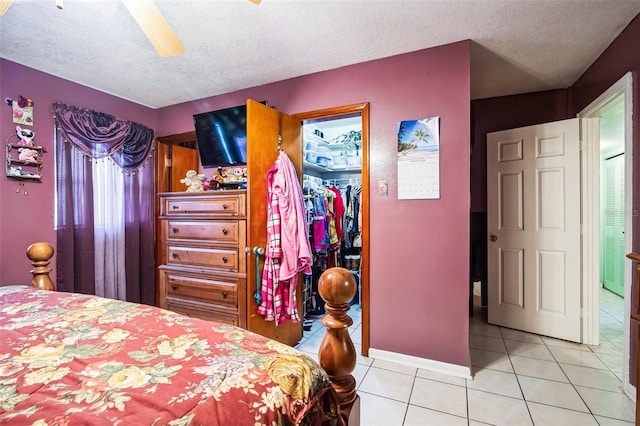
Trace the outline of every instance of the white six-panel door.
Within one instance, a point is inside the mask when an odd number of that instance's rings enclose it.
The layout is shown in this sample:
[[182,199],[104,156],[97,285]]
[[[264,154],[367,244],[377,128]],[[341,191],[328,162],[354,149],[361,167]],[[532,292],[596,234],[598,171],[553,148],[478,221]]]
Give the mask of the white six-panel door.
[[580,212],[580,185],[579,118],[487,134],[487,146],[488,320],[493,324],[577,342],[581,341]]

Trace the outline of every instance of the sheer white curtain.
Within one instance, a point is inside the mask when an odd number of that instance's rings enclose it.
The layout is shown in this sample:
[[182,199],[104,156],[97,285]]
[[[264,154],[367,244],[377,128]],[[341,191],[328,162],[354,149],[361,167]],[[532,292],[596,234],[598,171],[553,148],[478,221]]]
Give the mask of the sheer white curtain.
[[97,295],[114,299],[127,300],[126,274],[125,223],[124,196],[125,192],[123,171],[111,160],[107,158],[92,161],[94,205],[95,290]]

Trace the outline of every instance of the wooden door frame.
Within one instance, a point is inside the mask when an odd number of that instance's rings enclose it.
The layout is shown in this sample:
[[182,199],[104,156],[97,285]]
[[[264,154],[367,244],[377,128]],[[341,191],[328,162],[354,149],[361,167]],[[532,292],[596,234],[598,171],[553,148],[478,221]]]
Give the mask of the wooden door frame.
[[367,356],[370,346],[370,319],[369,257],[370,252],[369,227],[369,219],[370,211],[369,196],[370,192],[369,187],[369,102],[360,103],[325,109],[293,114],[292,116],[301,121],[359,113],[362,121],[362,183],[361,200],[362,222],[361,273],[360,279],[361,287],[362,331],[362,355]]

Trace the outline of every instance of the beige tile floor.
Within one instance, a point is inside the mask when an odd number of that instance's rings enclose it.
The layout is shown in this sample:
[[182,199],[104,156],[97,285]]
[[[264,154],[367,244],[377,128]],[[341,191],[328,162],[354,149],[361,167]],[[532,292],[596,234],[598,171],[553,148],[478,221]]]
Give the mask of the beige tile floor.
[[[621,298],[603,289],[601,293],[601,344],[596,346],[581,345],[487,324],[485,312],[479,307],[470,321],[470,348],[474,380],[468,380],[358,355],[357,364],[353,374],[356,379],[361,402],[361,426],[491,425],[611,425],[633,425],[635,405],[622,391],[623,306]],[[320,320],[315,320],[310,331],[305,333],[297,348],[317,359],[317,352],[324,333]],[[361,312],[355,306],[348,312],[355,322],[351,330],[352,339],[359,354],[361,339]]]

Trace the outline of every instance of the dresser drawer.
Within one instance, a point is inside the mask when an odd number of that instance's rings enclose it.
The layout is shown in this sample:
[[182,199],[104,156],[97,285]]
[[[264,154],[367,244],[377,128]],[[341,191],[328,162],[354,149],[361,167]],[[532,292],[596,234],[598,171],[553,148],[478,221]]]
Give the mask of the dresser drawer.
[[[199,240],[206,241],[215,240],[216,243],[231,244],[239,245],[241,234],[238,221],[231,220],[227,221],[220,220],[210,221],[188,221],[177,219],[166,219],[167,232],[166,235],[169,242],[173,240]],[[245,222],[241,222],[243,226]]]
[[176,303],[172,301],[168,301],[167,305],[167,309],[185,316],[232,325],[239,326],[240,324],[238,315],[231,314],[213,309],[203,309],[200,307],[188,304]]
[[[167,249],[167,265],[174,265],[212,268],[232,272],[245,272],[245,266],[240,264],[240,256],[238,248],[222,248],[200,247],[191,247],[168,244]],[[244,252],[242,258],[244,260]]]
[[216,194],[210,195],[206,195],[196,196],[169,196],[161,198],[161,215],[167,217],[189,216],[196,217],[245,217],[246,213],[245,202],[245,194],[241,193],[225,195]]
[[237,313],[238,307],[238,280],[231,279],[225,280],[214,278],[198,278],[178,273],[166,272],[166,293],[167,306],[171,303],[189,303],[203,307],[214,304],[221,308],[230,309],[232,312]]

